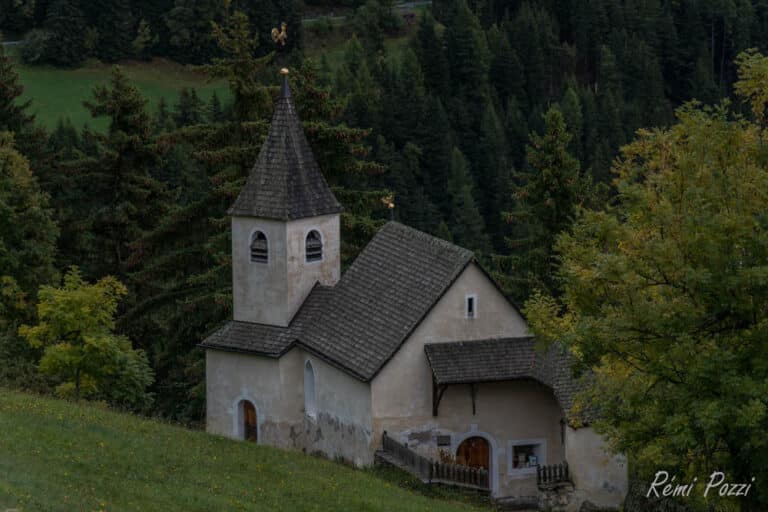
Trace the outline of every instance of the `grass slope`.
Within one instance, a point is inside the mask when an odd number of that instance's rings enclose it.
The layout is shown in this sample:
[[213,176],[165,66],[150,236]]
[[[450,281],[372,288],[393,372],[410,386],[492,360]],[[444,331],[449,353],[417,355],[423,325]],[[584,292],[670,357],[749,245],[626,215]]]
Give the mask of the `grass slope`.
[[[23,98],[33,100],[31,111],[35,113],[39,122],[48,129],[54,129],[60,118],[69,118],[78,129],[87,123],[90,127],[101,130],[106,128],[107,122],[105,118],[94,120],[82,104],[84,100],[91,99],[94,85],[106,83],[110,77],[112,65],[97,63],[74,69],[62,69],[50,66],[30,66],[17,62],[15,66],[24,87]],[[207,102],[215,90],[222,101],[229,97],[227,84],[221,81],[210,84],[202,74],[187,67],[167,60],[156,59],[150,62],[138,61],[129,61],[120,64],[149,103],[149,107],[153,112],[160,98],[164,96],[171,106],[176,103],[181,88],[194,87],[203,100]]]
[[235,441],[114,412],[95,405],[81,405],[0,389],[0,510],[15,507],[20,511],[55,510],[102,510],[223,511],[236,510],[281,511],[471,511],[471,506],[453,501],[431,499],[400,488],[396,481],[379,479],[369,471],[358,471],[336,463],[291,452]]

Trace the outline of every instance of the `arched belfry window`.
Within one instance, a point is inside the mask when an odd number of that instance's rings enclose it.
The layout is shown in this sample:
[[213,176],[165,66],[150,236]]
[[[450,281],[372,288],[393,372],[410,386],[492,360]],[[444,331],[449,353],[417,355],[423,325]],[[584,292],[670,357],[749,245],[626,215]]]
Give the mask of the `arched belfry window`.
[[315,374],[312,365],[310,361],[306,361],[304,371],[304,402],[306,414],[314,418],[316,415],[317,408],[316,403],[315,378]]
[[268,241],[265,234],[260,231],[256,231],[253,236],[250,247],[250,257],[252,262],[264,263],[268,263]]
[[311,230],[306,237],[306,262],[322,261],[322,239],[320,233],[315,230]]

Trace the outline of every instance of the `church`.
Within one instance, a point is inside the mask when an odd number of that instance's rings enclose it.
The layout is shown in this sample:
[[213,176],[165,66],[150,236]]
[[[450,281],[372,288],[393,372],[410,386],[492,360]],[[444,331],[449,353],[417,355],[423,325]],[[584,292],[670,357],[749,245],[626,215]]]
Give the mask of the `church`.
[[306,138],[283,69],[283,81],[266,140],[247,181],[231,209],[233,318],[201,343],[206,352],[207,431],[211,433],[342,460],[360,467],[372,464],[385,436],[428,459],[486,469],[488,490],[493,497],[517,499],[540,495],[543,488],[537,477],[537,467],[567,463],[570,491],[560,510],[579,510],[585,502],[606,509],[619,509],[627,490],[627,460],[608,451],[603,439],[588,425],[569,416],[579,384],[571,375],[568,355],[559,347],[538,351],[519,310],[507,299],[469,250],[393,221],[385,224],[342,275],[340,253],[340,204],[326,182]]

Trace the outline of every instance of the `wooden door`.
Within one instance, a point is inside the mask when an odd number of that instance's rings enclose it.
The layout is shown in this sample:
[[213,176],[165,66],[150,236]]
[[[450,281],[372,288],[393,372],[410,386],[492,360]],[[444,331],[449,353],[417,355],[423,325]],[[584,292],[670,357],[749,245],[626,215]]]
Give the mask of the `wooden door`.
[[489,445],[487,440],[481,437],[472,437],[463,441],[459,446],[457,450],[456,459],[457,463],[472,467],[479,468],[489,469],[490,453]]
[[244,401],[243,404],[244,434],[244,439],[248,441],[255,442],[257,441],[257,419],[255,407],[250,401]]

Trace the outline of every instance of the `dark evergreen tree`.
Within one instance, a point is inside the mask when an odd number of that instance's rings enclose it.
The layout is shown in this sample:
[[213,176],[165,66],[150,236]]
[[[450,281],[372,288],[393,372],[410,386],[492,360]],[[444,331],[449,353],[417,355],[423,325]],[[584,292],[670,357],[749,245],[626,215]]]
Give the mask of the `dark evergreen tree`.
[[459,149],[454,148],[452,152],[450,175],[448,181],[448,192],[451,198],[451,215],[448,222],[452,234],[453,241],[459,245],[480,252],[488,252],[490,248],[490,243],[486,234],[484,221],[476,204],[473,193],[474,185],[467,161]]
[[451,163],[451,156],[453,145],[450,121],[446,112],[439,98],[430,95],[425,101],[423,117],[419,125],[419,131],[416,141],[421,150],[421,160],[420,165],[424,178],[424,185],[432,203],[438,207],[444,216],[450,215],[450,198],[447,187]]
[[222,104],[216,91],[214,91],[209,102],[208,109],[208,121],[211,123],[223,123],[226,119],[226,115]]
[[91,16],[91,24],[96,28],[98,36],[98,42],[95,46],[95,52],[98,58],[107,62],[115,62],[133,54],[132,44],[136,36],[137,21],[134,17],[131,6],[131,0],[84,0],[83,10]]
[[24,89],[23,85],[19,82],[19,77],[13,66],[11,58],[5,54],[4,46],[0,44],[0,131],[9,131],[18,134],[32,130],[34,125],[34,116],[28,112],[31,105],[31,100],[21,100]]
[[46,49],[47,61],[57,65],[73,67],[81,63],[87,55],[84,36],[86,31],[87,21],[76,0],[56,0],[49,6],[44,26],[50,35],[47,41],[50,46]]
[[443,39],[437,34],[435,20],[430,11],[426,11],[418,29],[416,42],[417,54],[424,73],[425,86],[431,93],[443,98],[447,96],[450,91],[450,81],[448,60],[446,56]]
[[174,108],[173,119],[176,126],[180,128],[193,125],[204,123],[204,105],[202,101],[198,96],[194,88],[183,87],[181,91],[177,102]]
[[154,133],[157,134],[173,131],[175,125],[173,116],[169,108],[168,103],[165,97],[161,97],[158,102],[152,124]]
[[507,258],[496,258],[502,265],[505,274],[503,280],[507,291],[518,300],[525,300],[536,288],[552,293],[558,292],[554,276],[554,237],[567,228],[573,220],[576,207],[588,195],[589,181],[580,173],[579,162],[567,151],[572,137],[567,131],[563,115],[557,107],[551,107],[545,115],[545,130],[543,134],[532,133],[527,151],[528,168],[516,175],[517,186],[514,195],[514,209],[504,215],[510,225],[511,233],[507,241],[512,254]]
[[166,205],[163,187],[151,177],[150,172],[156,162],[156,155],[151,137],[151,119],[146,110],[146,101],[119,67],[115,67],[108,85],[94,87],[92,99],[84,103],[93,117],[105,117],[110,121],[107,133],[89,133],[91,147],[83,158],[61,164],[46,177],[62,226],[61,248],[63,263],[78,264],[91,278],[112,275],[124,278],[129,268],[130,244],[141,236],[144,231],[153,227]]

